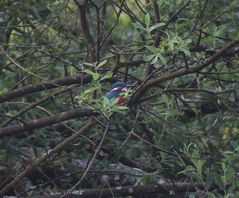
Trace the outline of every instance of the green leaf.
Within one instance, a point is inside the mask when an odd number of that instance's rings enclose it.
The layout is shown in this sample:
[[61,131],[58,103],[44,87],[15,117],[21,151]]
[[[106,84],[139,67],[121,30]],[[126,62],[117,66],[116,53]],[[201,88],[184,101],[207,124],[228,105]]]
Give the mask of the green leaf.
[[186,166],[185,169],[186,170],[183,170],[177,173],[178,174],[184,174],[188,172],[194,172],[195,170],[193,166],[189,165],[190,166]]
[[144,61],[148,62],[152,60],[155,56],[156,55],[152,54],[150,55],[146,55],[143,57]]
[[100,75],[99,73],[94,73],[92,77],[93,77],[93,80],[98,80]]
[[153,181],[154,177],[152,174],[144,174],[141,178],[140,180],[140,184],[143,185],[148,184]]
[[83,63],[88,66],[95,67],[95,65],[91,63],[89,63],[85,62],[87,63]]
[[102,76],[101,80],[108,79],[112,78],[113,74],[113,73],[109,71],[110,72],[105,73],[103,77]]
[[164,102],[165,102],[168,107],[170,103],[170,100],[168,96],[164,94],[162,94],[162,98]]
[[144,18],[145,22],[146,27],[149,27],[150,23],[150,16],[148,12],[145,16],[145,20]]
[[159,48],[153,47],[155,46],[150,46],[146,45],[145,47],[153,53],[158,53],[159,52]]
[[85,91],[84,92],[83,94],[87,95],[92,93],[98,89],[98,87],[92,87],[90,88]]
[[208,190],[209,190],[213,183],[215,178],[215,173],[213,172],[209,172],[207,175],[205,185]]
[[153,60],[149,63],[154,64],[158,61],[158,55],[157,55],[152,59]]
[[166,59],[161,55],[159,53],[159,58],[163,65],[166,65],[167,63]]
[[126,106],[118,106],[117,108],[121,110],[127,110],[129,108]]
[[233,181],[233,179],[235,176],[235,170],[232,168],[228,167],[226,172],[224,173],[225,175],[225,180],[226,182],[230,182],[232,179]]
[[98,80],[100,75],[98,74],[100,73],[95,72],[90,71],[92,70],[85,70],[85,73],[90,74],[92,76],[93,80]]
[[205,160],[197,160],[196,164],[197,172],[200,174],[198,175],[202,175],[202,168],[205,162]]
[[190,56],[190,54],[191,54],[189,50],[184,48],[181,48],[181,51],[183,51],[185,55]]
[[148,30],[150,32],[157,28],[161,27],[165,25],[165,23],[158,23],[155,25],[150,27]]
[[97,69],[98,68],[106,64],[107,62],[107,60],[105,60],[101,62],[97,65]]

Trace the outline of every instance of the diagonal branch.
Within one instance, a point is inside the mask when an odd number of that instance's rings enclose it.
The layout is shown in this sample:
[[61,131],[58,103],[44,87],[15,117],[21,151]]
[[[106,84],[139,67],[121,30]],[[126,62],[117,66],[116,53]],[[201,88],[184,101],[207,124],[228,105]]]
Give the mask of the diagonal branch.
[[[95,160],[97,155],[101,149],[103,142],[105,139],[107,133],[109,129],[109,119],[108,122],[102,137],[99,144],[96,149],[94,154],[91,160],[88,164],[85,171],[78,182],[68,191],[66,195],[73,191],[78,185],[79,187],[79,183],[80,185],[81,183],[86,176],[88,172],[93,164]],[[65,195],[61,196],[64,197],[65,197]]]
[[166,28],[170,23],[171,22],[185,9],[191,2],[191,0],[190,0],[188,1],[181,7],[177,10],[176,11],[173,15],[170,16],[165,26]]
[[129,102],[129,104],[133,104],[141,98],[141,97],[149,87],[150,87],[174,78],[198,72],[203,69],[217,60],[225,53],[232,48],[239,44],[239,38],[237,39],[236,39],[230,43],[213,55],[207,58],[204,63],[198,65],[190,68],[181,68],[175,71],[170,71],[159,76],[155,78],[150,79],[145,83],[137,89],[136,89],[134,94]]
[[63,90],[57,90],[57,91],[50,94],[37,101],[30,104],[16,113],[14,116],[12,116],[6,121],[0,125],[0,127],[4,127],[6,126],[14,120],[17,120],[19,116],[20,116],[28,111],[32,109],[38,105],[40,105],[40,104],[55,98],[59,95],[63,93],[72,89],[78,85],[73,85],[68,87],[61,89]]
[[0,138],[8,136],[17,135],[18,135],[27,131],[43,127],[58,123],[71,119],[81,117],[90,116],[94,116],[99,115],[99,113],[95,111],[91,110],[86,111],[82,111],[82,109],[78,108],[73,110],[65,112],[42,118],[34,120],[29,121],[24,123],[25,124],[19,124],[6,127],[0,128]]
[[88,120],[88,121],[80,130],[72,135],[56,146],[50,151],[44,155],[39,158],[35,161],[28,167],[22,172],[6,186],[2,189],[0,191],[0,196],[2,196],[5,194],[20,181],[21,181],[23,177],[27,176],[34,168],[44,161],[50,157],[54,154],[58,152],[68,144],[73,141],[79,136],[83,133],[88,130],[96,124],[96,121],[92,118]]

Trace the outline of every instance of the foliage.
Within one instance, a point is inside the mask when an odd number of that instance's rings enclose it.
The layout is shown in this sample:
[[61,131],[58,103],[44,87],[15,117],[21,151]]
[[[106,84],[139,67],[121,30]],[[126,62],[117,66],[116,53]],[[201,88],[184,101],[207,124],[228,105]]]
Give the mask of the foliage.
[[[239,0],[202,1],[192,0],[187,2],[180,0],[91,1],[91,0],[65,1],[61,0],[39,1],[26,0],[22,1],[5,0],[0,2],[0,41],[1,45],[0,64],[0,99],[9,93],[10,97],[0,104],[0,180],[4,182],[0,186],[1,190],[24,169],[84,126],[89,116],[78,116],[51,124],[31,130],[26,129],[23,133],[8,135],[1,135],[1,129],[17,126],[15,130],[29,122],[75,109],[86,111],[98,112],[96,124],[57,153],[40,163],[35,170],[22,179],[14,189],[9,190],[7,194],[36,196],[45,192],[62,192],[72,189],[75,184],[80,184],[82,188],[97,188],[121,185],[125,183],[108,183],[99,178],[98,172],[104,172],[113,164],[123,163],[127,166],[126,158],[144,173],[132,184],[139,185],[153,183],[158,176],[177,181],[187,180],[204,186],[198,192],[200,196],[207,195],[211,197],[238,197],[239,185],[238,178],[239,130],[238,109],[239,99],[238,41],[233,47],[224,48],[238,39]],[[126,91],[127,104],[115,106],[115,99],[110,100],[105,96],[114,81],[124,81],[129,84],[134,84],[133,88]],[[81,76],[81,80],[64,81],[60,84],[55,83],[54,79]],[[14,91],[31,85],[33,91],[14,96]],[[78,159],[88,163],[85,167],[77,167],[75,163]],[[42,85],[43,82],[50,82],[51,86]],[[38,84],[42,84],[41,89],[34,89]],[[194,196],[196,192],[190,192],[190,197]],[[89,76],[89,81],[82,79]]]

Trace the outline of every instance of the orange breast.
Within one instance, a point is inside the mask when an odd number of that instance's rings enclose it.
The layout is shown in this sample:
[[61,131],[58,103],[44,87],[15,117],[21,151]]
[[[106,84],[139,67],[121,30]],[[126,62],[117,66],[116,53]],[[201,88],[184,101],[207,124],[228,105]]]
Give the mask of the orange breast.
[[115,105],[119,105],[125,102],[126,101],[124,97],[125,96],[120,95],[122,96],[119,96],[115,103]]

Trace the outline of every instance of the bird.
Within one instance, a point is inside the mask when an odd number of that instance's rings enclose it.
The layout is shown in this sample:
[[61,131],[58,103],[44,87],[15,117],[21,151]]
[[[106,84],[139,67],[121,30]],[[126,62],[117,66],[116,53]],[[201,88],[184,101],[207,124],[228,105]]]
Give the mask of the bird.
[[111,86],[111,87],[110,91],[107,93],[107,97],[109,100],[114,99],[116,99],[115,103],[113,104],[118,105],[119,105],[123,104],[126,100],[125,96],[121,94],[123,91],[127,90],[128,87],[132,87],[132,85],[127,85],[126,83],[119,81],[115,83]]

